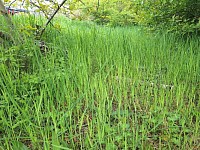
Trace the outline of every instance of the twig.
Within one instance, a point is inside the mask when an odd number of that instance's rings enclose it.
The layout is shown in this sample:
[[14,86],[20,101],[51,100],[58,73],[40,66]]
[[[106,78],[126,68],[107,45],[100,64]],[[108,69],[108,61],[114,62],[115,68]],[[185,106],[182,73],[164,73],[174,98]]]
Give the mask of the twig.
[[21,5],[23,6],[25,2],[25,0],[23,0]]
[[9,8],[10,10],[11,5],[17,1],[15,0],[13,1],[9,4],[8,10]]
[[68,0],[63,0],[62,2],[55,11],[49,19],[45,25],[45,26],[42,30],[40,34],[40,38],[41,38],[46,28],[51,21],[60,9],[67,1]]
[[32,2],[30,2],[30,3],[41,10],[44,14],[47,19],[48,19],[48,16],[42,8],[36,4]]

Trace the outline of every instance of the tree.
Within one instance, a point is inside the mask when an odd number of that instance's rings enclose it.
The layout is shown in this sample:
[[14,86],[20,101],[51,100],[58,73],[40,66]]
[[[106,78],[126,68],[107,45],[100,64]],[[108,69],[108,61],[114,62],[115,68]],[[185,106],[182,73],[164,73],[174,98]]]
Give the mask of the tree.
[[2,0],[0,0],[0,10],[2,14],[7,14],[3,3]]

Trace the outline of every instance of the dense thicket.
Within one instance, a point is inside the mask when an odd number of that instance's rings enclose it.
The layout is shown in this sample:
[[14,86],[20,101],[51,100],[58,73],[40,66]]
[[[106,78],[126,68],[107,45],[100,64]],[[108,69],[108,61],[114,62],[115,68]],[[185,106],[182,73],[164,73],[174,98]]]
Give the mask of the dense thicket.
[[121,25],[122,26],[127,25],[131,25],[135,24],[140,25],[151,27],[151,29],[159,29],[163,27],[169,31],[176,31],[180,32],[184,34],[189,33],[200,32],[200,2],[199,0],[178,0],[180,1],[174,0],[99,0],[92,2],[88,0],[83,0],[84,5],[80,4],[76,8],[82,8],[82,12],[85,12],[80,15],[80,19],[84,19],[88,17],[93,20],[100,24],[105,24],[113,26]]

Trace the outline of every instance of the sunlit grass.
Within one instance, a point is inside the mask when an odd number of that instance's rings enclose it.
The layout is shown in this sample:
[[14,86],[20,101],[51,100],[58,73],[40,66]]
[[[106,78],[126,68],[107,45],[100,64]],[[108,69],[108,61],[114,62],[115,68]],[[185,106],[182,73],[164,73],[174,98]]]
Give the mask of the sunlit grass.
[[[7,48],[3,45],[1,49],[0,80],[0,145],[2,149],[21,149],[26,146],[31,149],[133,149],[198,149],[200,145],[200,127],[199,112],[200,108],[199,97],[200,54],[199,52],[200,42],[199,38],[182,39],[172,35],[147,33],[140,28],[135,27],[119,28],[121,27],[112,28],[97,26],[91,23],[75,22],[62,19],[56,22],[62,28],[48,28],[43,38],[46,42],[49,48],[48,53],[44,55],[34,43],[34,39],[31,35],[19,46]],[[17,18],[22,22],[28,24],[41,23],[33,19],[25,20]],[[21,61],[16,61],[16,57],[12,55],[13,51],[19,51]],[[8,67],[7,62],[8,57],[11,59]]]

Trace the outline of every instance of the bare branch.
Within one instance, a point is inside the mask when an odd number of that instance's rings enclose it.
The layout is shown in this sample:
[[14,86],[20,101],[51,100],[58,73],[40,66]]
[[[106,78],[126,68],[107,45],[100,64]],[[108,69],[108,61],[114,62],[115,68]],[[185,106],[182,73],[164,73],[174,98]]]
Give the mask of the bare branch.
[[55,11],[49,19],[45,25],[45,26],[42,30],[40,34],[40,38],[41,38],[46,28],[51,21],[60,9],[67,1],[68,0],[63,0],[62,2]]
[[43,13],[48,20],[48,16],[44,10],[38,5],[32,2],[29,3],[40,9]]
[[10,6],[16,2],[16,0],[15,0],[13,1],[9,4],[8,10],[10,7],[12,7]]

